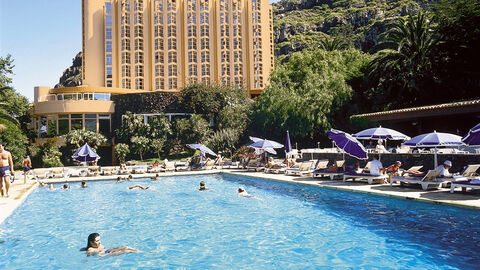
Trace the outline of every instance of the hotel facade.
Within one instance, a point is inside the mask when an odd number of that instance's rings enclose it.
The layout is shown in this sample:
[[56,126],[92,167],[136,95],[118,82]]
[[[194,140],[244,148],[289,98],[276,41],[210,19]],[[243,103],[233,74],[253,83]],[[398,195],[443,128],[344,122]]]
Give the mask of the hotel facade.
[[110,134],[112,114],[116,111],[112,96],[126,94],[156,92],[176,93],[189,84],[198,83],[238,86],[243,87],[252,96],[259,95],[269,82],[269,77],[274,65],[273,42],[273,17],[272,8],[268,0],[82,0],[82,85],[77,87],[60,88],[36,87],[32,109],[33,122],[39,135],[57,136],[65,134],[74,129],[81,129]]

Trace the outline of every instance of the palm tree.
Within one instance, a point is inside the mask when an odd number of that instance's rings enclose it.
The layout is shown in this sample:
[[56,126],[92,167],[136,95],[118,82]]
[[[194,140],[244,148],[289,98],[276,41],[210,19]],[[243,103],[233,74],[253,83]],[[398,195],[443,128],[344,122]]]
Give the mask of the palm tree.
[[320,43],[319,48],[325,50],[325,51],[329,51],[342,50],[347,48],[347,45],[339,38],[332,38],[330,39],[325,37],[325,38],[320,41]]
[[[18,125],[20,124],[18,120],[14,117],[9,114],[8,111],[9,106],[8,104],[4,102],[0,102],[0,119],[4,119],[16,125]],[[7,111],[6,109],[7,107]]]
[[431,76],[430,72],[432,65],[432,59],[433,51],[438,42],[438,40],[434,32],[433,26],[426,13],[421,13],[416,16],[409,15],[407,18],[399,18],[393,22],[388,30],[379,36],[382,41],[376,46],[376,49],[382,49],[378,52],[378,56],[372,61],[370,68],[370,77],[381,83],[387,83],[391,87],[398,88],[395,94],[398,98],[406,95],[408,97],[416,97],[421,94],[419,82],[425,77]]

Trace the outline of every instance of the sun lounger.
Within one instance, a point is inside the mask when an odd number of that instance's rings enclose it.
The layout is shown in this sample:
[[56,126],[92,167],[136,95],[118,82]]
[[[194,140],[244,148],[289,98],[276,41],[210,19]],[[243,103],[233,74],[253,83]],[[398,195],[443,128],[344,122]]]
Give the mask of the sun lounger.
[[147,172],[150,173],[156,173],[161,172],[161,167],[159,166],[154,166],[156,167],[151,166],[147,168]]
[[51,169],[51,173],[50,177],[55,178],[63,178],[65,177],[64,168],[53,168]]
[[476,177],[477,176],[476,171],[480,168],[480,164],[471,164],[473,165],[468,165],[465,169],[461,174],[462,175],[454,176],[455,181],[464,181],[469,180]]
[[246,167],[247,171],[263,171],[265,169],[264,164],[257,162],[259,161],[254,160],[250,160]]
[[147,166],[143,165],[137,165],[132,168],[132,173],[137,174],[142,174],[147,172]]
[[101,171],[100,174],[103,175],[112,175],[116,173],[116,167],[112,166],[107,166],[109,167],[101,167]]
[[345,160],[339,160],[335,162],[336,164],[337,170],[335,171],[329,171],[327,168],[323,169],[319,169],[315,170],[312,172],[312,176],[313,178],[322,177],[330,177],[331,181],[332,180],[336,177],[343,177],[344,172],[343,167]]
[[97,176],[99,172],[99,166],[89,166],[87,169],[87,176]]
[[469,188],[473,190],[476,189],[480,189],[480,177],[476,177],[478,178],[471,179],[471,180],[457,181],[451,183],[450,193],[454,193],[455,188],[460,187],[461,187],[463,192],[465,192],[467,188]]
[[390,180],[390,186],[392,186],[393,182],[397,181],[401,183],[400,184],[402,187],[405,183],[410,184],[420,184],[423,190],[427,190],[430,188],[437,188],[452,181],[452,178],[448,179],[449,178],[442,178],[438,177],[441,171],[439,170],[429,170],[425,176],[421,177],[414,177],[410,176],[406,177],[392,177]]
[[87,174],[85,169],[79,168],[69,168],[67,172],[67,176],[70,177],[83,177]]
[[351,179],[354,181],[358,179],[362,179],[367,180],[368,185],[369,184],[383,184],[388,177],[388,175],[384,174],[377,175],[373,175],[369,173],[358,173],[354,171],[349,171],[351,172],[345,172],[343,175],[343,182],[346,182],[347,179]]
[[185,171],[190,170],[190,168],[187,164],[186,162],[176,162],[174,163],[175,169],[175,171]]
[[33,172],[34,177],[37,179],[43,179],[50,178],[51,176],[51,169],[34,169]]
[[288,175],[294,175],[301,176],[305,174],[309,174],[313,172],[312,167],[313,163],[312,161],[308,161],[306,162],[302,162],[299,166],[299,168],[290,168],[285,170],[285,174]]
[[165,162],[164,166],[165,167],[160,169],[161,172],[167,172],[171,171],[174,172],[175,170],[175,163],[173,162]]

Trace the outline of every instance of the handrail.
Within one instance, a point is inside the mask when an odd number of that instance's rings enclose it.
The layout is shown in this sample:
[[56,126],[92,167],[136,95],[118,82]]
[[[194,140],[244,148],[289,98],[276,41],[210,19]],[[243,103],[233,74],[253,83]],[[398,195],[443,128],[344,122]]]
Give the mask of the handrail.
[[[74,93],[68,93],[54,94],[50,94],[44,95],[39,97],[38,102],[66,100],[110,100],[111,94],[109,93],[90,93],[92,92],[85,93],[78,92]],[[69,98],[64,98],[67,97]]]

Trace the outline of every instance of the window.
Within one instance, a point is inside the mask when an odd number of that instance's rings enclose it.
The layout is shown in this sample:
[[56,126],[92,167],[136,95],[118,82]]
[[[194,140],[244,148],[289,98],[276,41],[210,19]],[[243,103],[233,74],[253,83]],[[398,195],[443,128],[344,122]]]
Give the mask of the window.
[[160,38],[156,38],[154,42],[155,50],[164,50],[164,40]]
[[155,68],[155,76],[157,77],[162,76],[163,78],[164,74],[164,69],[163,65],[156,65]]
[[200,23],[203,24],[208,24],[209,22],[209,16],[207,12],[204,12],[200,13]]
[[169,38],[168,41],[168,50],[176,50],[177,48],[176,43],[176,39],[174,38]]
[[154,26],[154,36],[157,37],[162,37],[163,35],[163,26],[161,25],[158,25]]
[[135,52],[135,63],[143,63],[143,52]]
[[167,23],[170,24],[176,24],[176,14],[172,12],[169,12],[167,15]]
[[175,65],[168,65],[168,76],[177,76],[177,66]]
[[163,52],[156,52],[155,55],[155,63],[164,63],[164,56]]
[[106,31],[105,35],[106,39],[112,39],[112,29],[110,28],[106,28],[105,32]]
[[193,51],[194,52],[190,51],[192,52],[188,52],[188,62],[191,63],[196,63],[197,61],[197,52]]
[[135,79],[135,89],[138,90],[142,90],[143,88],[143,80],[142,78],[139,78]]
[[188,41],[188,49],[191,50],[193,49],[194,50],[198,49],[197,48],[197,46],[196,39],[194,38],[189,38]]
[[195,37],[197,35],[196,26],[192,25],[189,25],[188,28],[188,36],[191,37]]
[[197,65],[191,64],[193,65],[189,65],[188,74],[190,76],[197,76]]
[[82,114],[71,114],[71,130],[79,130],[83,129],[82,122]]
[[131,88],[131,80],[128,78],[124,79],[122,79],[122,88],[126,88],[127,89]]
[[210,65],[208,64],[202,64],[202,68],[201,66],[202,72],[202,76],[209,76],[210,74]]
[[207,25],[204,25],[200,26],[200,36],[203,37],[208,37],[209,35],[209,26]]
[[98,132],[104,135],[110,135],[110,115],[100,115],[102,114],[98,115],[98,125],[99,127]]
[[111,27],[112,25],[112,19],[111,15],[107,15],[106,17],[105,15],[105,26]]
[[209,52],[207,51],[202,51],[201,54],[201,61],[202,63],[206,63],[210,62]]
[[59,118],[58,123],[59,131],[59,135],[64,135],[68,133],[69,131],[69,116],[68,114],[64,115],[61,114],[57,117]]
[[155,88],[156,90],[163,89],[165,88],[164,83],[164,79],[162,78],[156,78],[155,81]]
[[169,78],[169,89],[176,89],[177,87],[177,80],[174,78]]
[[209,50],[209,39],[207,38],[202,38],[201,41],[201,49],[203,50],[207,49],[205,50]]
[[143,65],[135,65],[135,76],[138,77],[142,77],[143,75]]
[[176,63],[177,61],[177,53],[175,52],[168,52],[168,63]]
[[131,62],[131,61],[130,58],[131,60],[130,54],[129,52],[122,52],[122,64],[130,64]]
[[135,39],[134,46],[135,44],[135,50],[143,50],[143,39]]
[[112,78],[112,67],[107,67],[106,70],[106,77],[110,79]]
[[168,37],[172,37],[176,35],[176,26],[169,25],[167,28],[168,32]]
[[106,54],[106,64],[107,66],[111,66],[112,64],[112,54]]
[[85,114],[85,130],[90,131],[97,132],[97,115],[95,114]]

